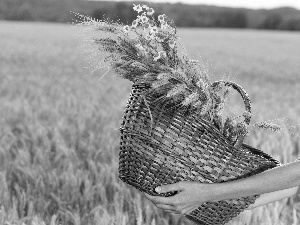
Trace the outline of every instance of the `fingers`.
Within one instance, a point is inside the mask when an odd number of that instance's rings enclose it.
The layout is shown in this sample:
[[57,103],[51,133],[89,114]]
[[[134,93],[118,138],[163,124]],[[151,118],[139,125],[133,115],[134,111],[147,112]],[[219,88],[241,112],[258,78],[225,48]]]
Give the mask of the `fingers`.
[[156,207],[157,207],[169,213],[176,214],[182,214],[181,211],[176,209],[177,208],[171,205],[157,204],[156,203]]
[[164,210],[165,211],[169,211],[173,213],[182,214],[188,214],[190,213],[199,207],[199,205],[198,204],[190,205],[183,205],[179,206],[173,205],[159,204],[154,205],[159,208]]
[[186,214],[184,215],[189,214],[193,211],[199,207],[199,205],[192,205],[194,206],[189,206],[185,207],[181,210],[182,214]]
[[164,197],[152,196],[146,193],[144,193],[145,197],[151,201],[155,206],[169,213],[176,214],[181,214],[181,212],[175,208],[177,207],[173,205],[171,201],[165,201],[165,199],[171,198],[169,197]]
[[164,203],[164,199],[167,199],[171,197],[164,197],[152,196],[146,193],[144,193],[145,197],[149,199],[156,207],[161,209],[165,211],[166,212],[174,214],[180,214],[180,215],[184,214],[188,214],[198,207],[198,204],[190,205],[181,205],[175,204],[174,200],[167,203]]
[[146,193],[144,193],[145,197],[151,201],[156,204],[174,205],[174,200],[176,200],[172,197],[164,197],[156,196],[152,196]]
[[181,213],[177,211],[167,210],[163,210],[169,213],[176,214],[177,215],[181,215]]
[[158,193],[163,193],[175,191],[179,191],[184,190],[185,182],[176,182],[178,183],[164,185],[156,187],[155,190]]
[[154,200],[156,196],[153,196],[148,194],[144,192],[143,193],[144,195],[148,200],[153,201],[154,201]]
[[171,205],[158,204],[154,205],[158,208],[159,208],[167,212],[175,214],[179,214],[182,215],[191,213],[191,212],[197,208],[197,206],[188,206],[178,207]]
[[171,210],[175,211],[176,210],[174,206],[170,205],[160,204],[156,204],[156,207],[160,208],[164,210]]

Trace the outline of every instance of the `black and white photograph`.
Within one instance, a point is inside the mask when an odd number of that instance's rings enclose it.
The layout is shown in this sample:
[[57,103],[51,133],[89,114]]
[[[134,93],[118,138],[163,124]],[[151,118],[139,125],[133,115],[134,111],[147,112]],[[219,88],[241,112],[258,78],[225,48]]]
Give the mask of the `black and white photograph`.
[[292,0],[151,0],[147,1],[111,0],[0,0],[0,216],[0,225],[296,225],[300,224],[300,1]]

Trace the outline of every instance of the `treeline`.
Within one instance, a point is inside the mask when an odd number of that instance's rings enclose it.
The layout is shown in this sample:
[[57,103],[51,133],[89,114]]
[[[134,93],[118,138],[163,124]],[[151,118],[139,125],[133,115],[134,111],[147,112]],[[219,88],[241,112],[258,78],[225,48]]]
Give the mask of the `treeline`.
[[[164,14],[168,15],[175,23],[177,27],[212,27],[235,28],[273,29],[288,30],[300,30],[300,10],[286,7],[267,10],[263,9],[259,10],[254,10],[242,8],[233,8],[199,5],[188,5],[179,3],[175,4],[165,3],[151,3],[151,5],[156,11],[155,15]],[[39,21],[62,22],[72,22],[74,15],[70,14],[70,11],[79,12],[99,19],[108,18],[115,20],[119,20],[124,23],[131,23],[136,17],[137,13],[132,8],[133,4],[145,4],[145,2],[122,2],[74,0],[0,0],[0,19],[5,20]]]

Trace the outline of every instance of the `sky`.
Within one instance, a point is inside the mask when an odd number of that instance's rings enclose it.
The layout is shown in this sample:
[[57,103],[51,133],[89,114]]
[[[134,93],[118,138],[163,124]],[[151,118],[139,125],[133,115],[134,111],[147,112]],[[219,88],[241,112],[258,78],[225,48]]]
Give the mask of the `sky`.
[[293,7],[299,9],[300,9],[300,0],[152,0],[150,1],[157,2],[168,2],[173,3],[180,2],[188,4],[198,4],[215,5],[219,6],[236,7],[240,7],[256,9],[261,8],[267,8],[267,9],[285,6]]

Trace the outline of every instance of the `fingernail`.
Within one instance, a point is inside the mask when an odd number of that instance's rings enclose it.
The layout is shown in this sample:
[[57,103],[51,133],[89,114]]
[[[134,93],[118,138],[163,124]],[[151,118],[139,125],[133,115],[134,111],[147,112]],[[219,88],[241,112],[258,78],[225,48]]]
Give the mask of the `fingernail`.
[[160,192],[161,191],[161,187],[156,187],[155,190],[156,192]]

